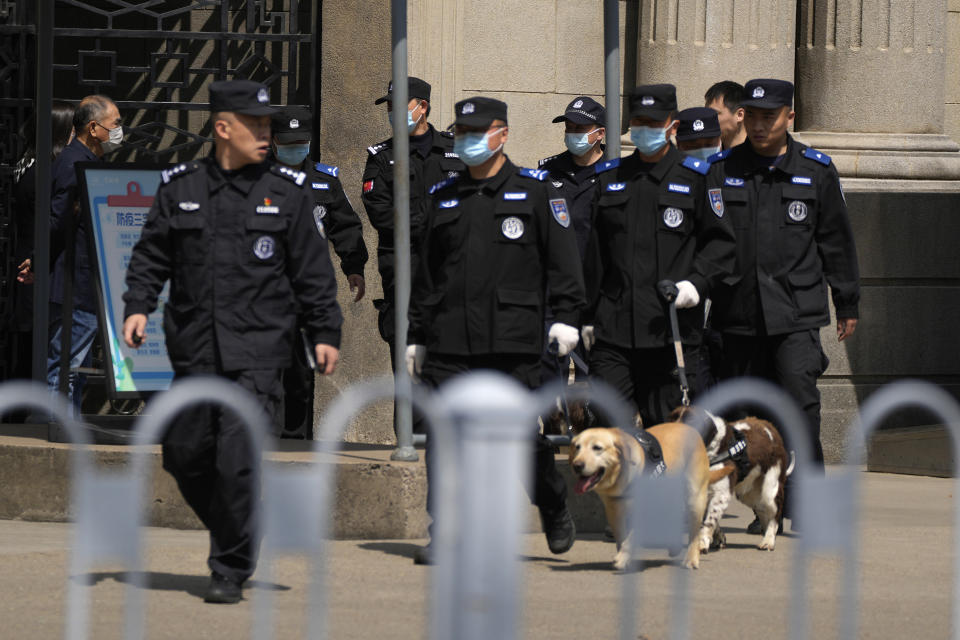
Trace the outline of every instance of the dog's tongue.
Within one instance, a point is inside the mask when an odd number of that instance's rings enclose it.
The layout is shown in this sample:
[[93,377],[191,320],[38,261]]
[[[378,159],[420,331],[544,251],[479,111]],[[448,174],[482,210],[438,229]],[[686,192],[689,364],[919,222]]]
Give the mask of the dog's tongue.
[[583,494],[589,490],[592,486],[595,479],[595,474],[594,476],[584,477],[580,477],[575,484],[574,489],[575,493],[579,495]]

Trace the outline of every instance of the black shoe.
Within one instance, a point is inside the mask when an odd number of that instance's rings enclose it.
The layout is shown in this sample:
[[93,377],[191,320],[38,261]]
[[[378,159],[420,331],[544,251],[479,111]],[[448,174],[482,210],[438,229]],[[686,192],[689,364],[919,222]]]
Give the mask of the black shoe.
[[755,517],[755,519],[747,526],[746,531],[749,534],[759,535],[764,533],[761,527],[760,523],[759,518]]
[[211,580],[204,601],[208,603],[233,604],[239,602],[242,598],[241,584],[214,571],[211,576]]
[[566,506],[558,510],[552,511],[540,510],[541,523],[551,552],[555,554],[561,554],[569,550],[575,542],[576,532],[574,521]]
[[434,565],[434,556],[432,542],[424,546],[416,549],[414,553],[414,564],[419,565]]

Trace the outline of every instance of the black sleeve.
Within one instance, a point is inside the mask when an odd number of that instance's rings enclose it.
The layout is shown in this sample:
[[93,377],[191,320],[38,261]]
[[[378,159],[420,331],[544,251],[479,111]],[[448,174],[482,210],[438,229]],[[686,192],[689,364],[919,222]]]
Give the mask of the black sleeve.
[[[549,295],[548,304],[558,322],[576,327],[580,324],[582,311],[585,305],[584,279],[575,232],[572,226],[569,205],[557,189],[550,184],[544,184],[544,206],[540,212],[541,242],[546,260],[546,272]],[[558,219],[558,214],[553,208],[561,203],[566,209],[566,227]]]
[[328,207],[327,230],[328,236],[341,263],[341,268],[345,275],[363,275],[365,265],[368,259],[368,253],[364,242],[362,225],[360,219],[348,199],[339,180],[330,180],[332,199]]
[[[724,212],[721,188],[723,178],[721,168],[714,165],[702,183],[705,187],[696,204],[697,211],[696,252],[694,259],[693,272],[688,277],[702,298],[710,297],[723,279],[731,275],[735,269],[736,255],[736,241],[731,217]],[[711,192],[716,195],[712,199]]]
[[76,216],[75,205],[77,198],[77,182],[73,165],[65,162],[58,164],[54,173],[52,184],[50,220],[50,242],[49,255],[51,268],[65,248],[66,239],[65,235],[70,216]]
[[326,344],[339,348],[341,333],[342,315],[336,299],[337,288],[335,276],[329,255],[328,243],[320,234],[313,220],[312,210],[313,204],[312,197],[306,188],[300,188],[298,212],[292,217],[288,231],[287,243],[288,249],[287,273],[300,309],[300,317],[313,344]]
[[428,203],[426,209],[425,229],[416,260],[411,260],[412,265],[416,265],[412,274],[411,290],[408,308],[408,323],[407,344],[413,344],[424,345],[426,340],[426,329],[433,316],[434,303],[437,297],[433,294],[435,287],[433,275],[439,267],[437,256],[434,256],[430,250],[433,232],[433,223],[435,219],[434,202],[433,197],[428,197]]
[[167,187],[161,183],[138,241],[133,249],[125,280],[127,289],[123,296],[124,304],[124,318],[137,313],[148,315],[156,309],[158,297],[164,285],[171,275],[171,254],[169,212],[165,206]]
[[385,156],[382,150],[380,154],[368,155],[363,177],[362,201],[370,221],[381,237],[392,236],[394,225],[393,198],[393,174],[392,167],[384,160]]
[[822,204],[815,231],[818,249],[827,281],[831,288],[833,300],[838,318],[859,318],[859,274],[856,248],[845,201],[843,197],[836,168],[831,164],[825,171],[824,179],[819,182],[820,192],[817,197]]
[[601,250],[597,224],[597,212],[601,181],[598,180],[592,196],[590,233],[587,245],[584,262],[584,279],[586,298],[586,302],[582,321],[584,326],[593,325],[595,312],[599,301],[599,295],[604,276],[604,254]]

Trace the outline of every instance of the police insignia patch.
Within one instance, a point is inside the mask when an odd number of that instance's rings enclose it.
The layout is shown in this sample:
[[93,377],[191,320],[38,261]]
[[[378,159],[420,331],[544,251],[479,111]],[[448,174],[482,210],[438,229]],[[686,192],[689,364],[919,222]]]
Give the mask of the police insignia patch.
[[269,100],[269,96],[267,91],[265,88],[261,88],[258,92],[257,97],[258,102],[263,103],[267,103]]
[[607,191],[623,191],[626,186],[626,182],[617,182],[615,183],[609,183],[607,186]]
[[266,260],[270,258],[274,255],[275,249],[274,239],[270,236],[265,235],[258,238],[255,242],[253,248],[253,252],[255,256],[262,260]]
[[566,228],[570,226],[570,219],[565,199],[559,198],[561,199],[552,199],[549,201],[554,219],[563,227]]
[[693,122],[692,127],[693,131],[699,132],[704,130],[704,126],[705,126],[702,120],[697,119]]
[[503,196],[504,200],[527,200],[527,192],[504,192]]
[[743,179],[734,177],[726,177],[725,180],[725,185],[728,186],[739,187],[743,187],[745,183]]
[[708,196],[711,208],[717,217],[722,217],[724,213],[724,203],[722,197],[722,190],[719,188],[708,189]]
[[463,105],[461,114],[465,115],[473,113],[475,108],[473,103],[468,102]]
[[687,194],[691,193],[691,186],[687,185],[675,183],[668,183],[668,190],[672,192]]
[[373,190],[374,183],[373,179],[366,181],[363,184],[363,193],[367,193]]
[[512,216],[505,218],[501,224],[501,230],[504,236],[512,240],[520,238],[524,232],[524,223],[517,217]]
[[752,93],[752,98],[763,98],[765,95],[765,89],[761,86],[756,86]]
[[198,202],[192,202],[187,201],[179,203],[179,208],[184,211],[190,212],[198,210],[200,206]]
[[438,207],[444,209],[456,207],[459,203],[459,199],[454,199],[450,200],[446,200],[439,202]]
[[663,220],[665,225],[670,228],[677,228],[682,224],[684,216],[681,209],[673,207],[669,207],[664,210],[663,215]]
[[808,213],[807,207],[804,202],[797,200],[790,203],[788,207],[788,214],[791,220],[795,222],[802,222],[807,219]]
[[654,104],[655,100],[653,96],[643,96],[641,100],[641,104],[644,106],[650,106]]
[[315,205],[313,212],[313,216],[318,232],[322,238],[326,239],[323,219],[326,214],[326,208],[321,205]]
[[577,109],[581,108],[583,105],[583,101],[581,100],[577,100],[577,101],[573,103],[572,108]]
[[323,182],[312,182],[312,189],[317,190],[329,190],[329,183]]
[[561,181],[551,181],[554,187],[557,188],[562,188],[563,186],[563,182]]

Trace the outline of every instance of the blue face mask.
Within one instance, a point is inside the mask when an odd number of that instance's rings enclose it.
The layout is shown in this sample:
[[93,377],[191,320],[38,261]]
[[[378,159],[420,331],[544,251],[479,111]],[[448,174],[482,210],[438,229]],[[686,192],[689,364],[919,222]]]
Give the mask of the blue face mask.
[[283,164],[290,166],[299,166],[308,156],[310,149],[310,142],[302,144],[287,144],[283,145],[277,144],[275,147],[275,154],[278,161]]
[[588,141],[589,136],[599,130],[594,128],[594,130],[583,134],[569,133],[565,133],[565,144],[570,153],[576,156],[582,156],[591,150],[595,144]]
[[641,155],[648,156],[652,155],[659,151],[667,142],[665,135],[665,128],[659,127],[630,126],[630,137],[632,141]]
[[456,135],[454,142],[454,151],[467,166],[476,166],[481,164],[487,160],[502,147],[502,144],[495,149],[489,149],[488,141],[490,134],[498,132],[499,128],[492,132],[482,133],[466,133]]
[[722,147],[718,145],[714,147],[707,147],[696,149],[692,149],[683,152],[688,155],[698,159],[705,160],[709,159],[713,155],[719,152]]
[[[412,133],[423,116],[423,113],[415,120],[413,119],[412,114],[413,110],[407,112],[407,120],[408,134]],[[392,128],[393,125],[393,111],[388,111],[388,119]],[[416,110],[417,106],[413,108]]]

